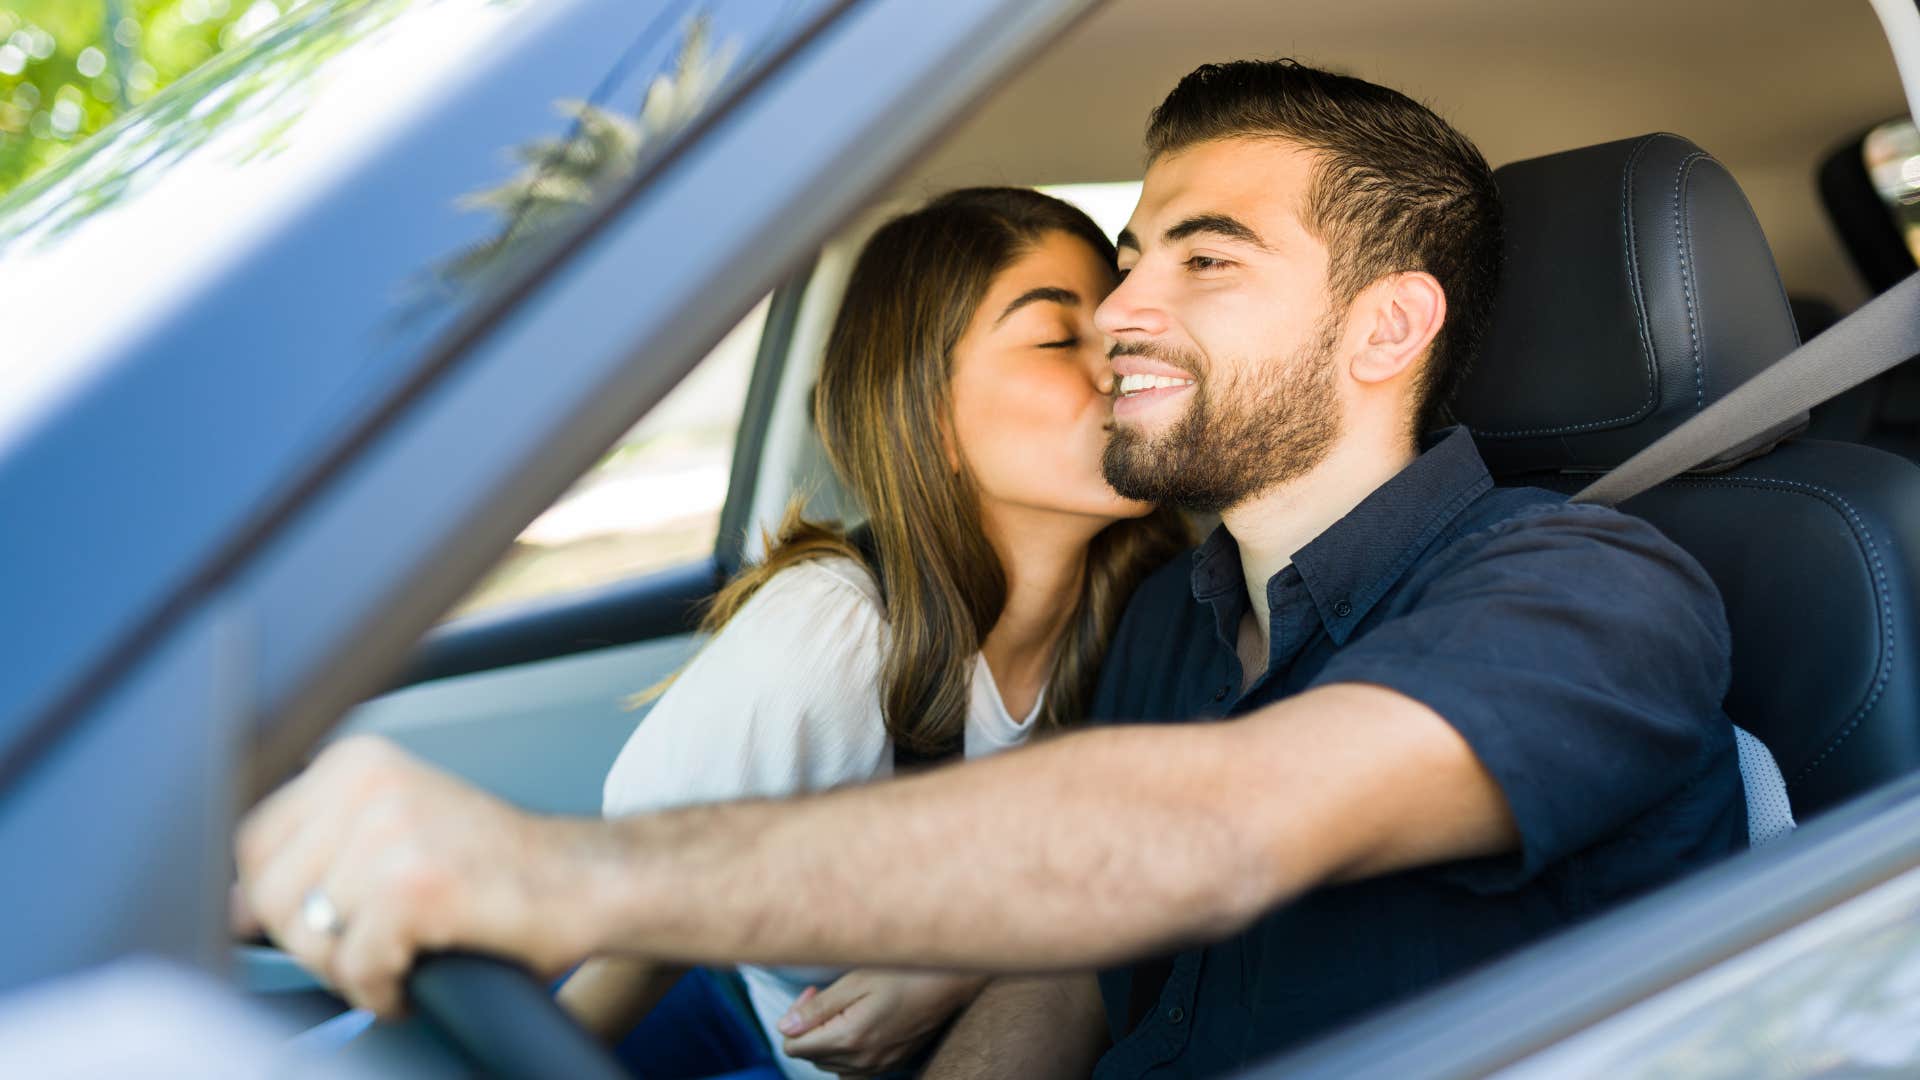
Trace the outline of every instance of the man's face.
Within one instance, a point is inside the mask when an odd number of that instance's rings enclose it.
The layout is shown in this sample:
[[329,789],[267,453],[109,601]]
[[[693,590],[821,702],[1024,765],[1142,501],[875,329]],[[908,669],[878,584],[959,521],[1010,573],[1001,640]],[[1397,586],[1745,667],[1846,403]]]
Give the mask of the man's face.
[[1219,513],[1310,470],[1324,459],[1342,428],[1336,363],[1345,321],[1329,309],[1326,245],[1309,234],[1298,217],[1311,183],[1312,156],[1293,144],[1275,140],[1236,139],[1204,142],[1154,160],[1146,175],[1141,198],[1118,245],[1124,280],[1096,311],[1095,325],[1115,341],[1113,431],[1102,462],[1107,481],[1124,496]]

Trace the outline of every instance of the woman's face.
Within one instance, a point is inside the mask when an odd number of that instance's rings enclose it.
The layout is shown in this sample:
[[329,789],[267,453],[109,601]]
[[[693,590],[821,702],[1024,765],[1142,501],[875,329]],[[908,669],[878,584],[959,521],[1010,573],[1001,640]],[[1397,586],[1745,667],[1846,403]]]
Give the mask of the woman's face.
[[1117,282],[1115,271],[1090,245],[1066,232],[1052,231],[996,277],[953,353],[952,398],[957,449],[972,471],[987,511],[1041,511],[1084,518],[1099,524],[1149,513],[1151,505],[1119,497],[1104,480],[1100,464],[1111,422],[1111,372],[1104,339],[1093,323],[1094,311]]

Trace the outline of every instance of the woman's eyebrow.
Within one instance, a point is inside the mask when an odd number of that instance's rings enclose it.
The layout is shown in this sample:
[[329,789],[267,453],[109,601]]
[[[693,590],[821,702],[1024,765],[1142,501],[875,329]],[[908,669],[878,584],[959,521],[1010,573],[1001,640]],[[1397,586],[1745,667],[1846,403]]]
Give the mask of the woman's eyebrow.
[[1044,301],[1057,303],[1068,306],[1077,306],[1081,303],[1078,294],[1070,290],[1058,287],[1047,286],[1030,289],[1010,302],[994,322],[996,328],[1020,308],[1031,303]]

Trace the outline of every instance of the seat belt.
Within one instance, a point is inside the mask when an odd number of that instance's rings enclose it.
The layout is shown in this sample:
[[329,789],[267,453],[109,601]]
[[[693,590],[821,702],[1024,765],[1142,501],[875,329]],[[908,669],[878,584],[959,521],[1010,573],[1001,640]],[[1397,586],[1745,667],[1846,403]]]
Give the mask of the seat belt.
[[1677,475],[1751,442],[1759,450],[1762,439],[1800,414],[1920,354],[1920,272],[1910,276],[1770,366],[1572,496],[1571,501],[1613,506]]

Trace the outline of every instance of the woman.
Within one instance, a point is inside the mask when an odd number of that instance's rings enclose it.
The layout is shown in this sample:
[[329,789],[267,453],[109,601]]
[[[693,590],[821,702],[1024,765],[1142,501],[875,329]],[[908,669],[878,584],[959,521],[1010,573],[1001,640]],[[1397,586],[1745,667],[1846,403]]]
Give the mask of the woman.
[[[1079,209],[1028,189],[958,190],[883,226],[862,250],[826,351],[814,405],[822,439],[835,470],[869,516],[857,536],[789,514],[766,558],[723,589],[705,623],[715,636],[673,683],[624,748],[606,781],[605,812],[615,816],[698,802],[788,795],[889,776],[900,763],[993,753],[1079,721],[1089,702],[1101,657],[1128,596],[1141,578],[1188,542],[1179,517],[1115,495],[1101,476],[1113,377],[1092,313],[1116,282],[1113,245]],[[742,968],[750,1004],[789,1077],[873,1071],[909,1062],[982,985],[978,976]],[[592,1028],[613,1036],[663,994],[677,973],[636,961],[606,958],[590,962],[563,990],[563,1000]]]

